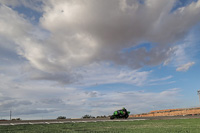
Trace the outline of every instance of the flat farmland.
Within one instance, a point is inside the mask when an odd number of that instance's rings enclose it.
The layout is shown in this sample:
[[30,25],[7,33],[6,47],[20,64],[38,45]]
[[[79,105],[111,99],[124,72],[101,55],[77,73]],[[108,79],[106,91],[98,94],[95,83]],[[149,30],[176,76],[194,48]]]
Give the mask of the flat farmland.
[[152,120],[130,121],[109,121],[87,122],[71,123],[51,124],[41,124],[29,125],[27,124],[23,125],[18,125],[0,126],[0,133],[94,133],[125,133],[199,133],[200,131],[200,119],[195,118],[197,119],[174,119],[156,120]]

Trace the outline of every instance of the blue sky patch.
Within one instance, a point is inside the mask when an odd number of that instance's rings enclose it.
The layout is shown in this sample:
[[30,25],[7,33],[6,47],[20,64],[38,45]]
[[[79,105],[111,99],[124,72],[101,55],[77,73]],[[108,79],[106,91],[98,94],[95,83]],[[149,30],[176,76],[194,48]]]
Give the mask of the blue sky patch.
[[149,42],[143,42],[145,43],[141,43],[135,46],[128,48],[126,48],[122,50],[124,53],[128,52],[128,53],[142,48],[145,48],[148,53],[153,47],[153,44]]
[[40,17],[42,17],[42,13],[26,7],[22,5],[21,6],[15,7],[12,9],[18,12],[19,14],[23,14],[25,18],[29,20],[31,23],[36,24],[39,22]]
[[177,0],[174,5],[172,9],[171,8],[171,12],[173,12],[177,10],[179,8],[184,7],[192,3],[192,2],[196,2],[199,0]]

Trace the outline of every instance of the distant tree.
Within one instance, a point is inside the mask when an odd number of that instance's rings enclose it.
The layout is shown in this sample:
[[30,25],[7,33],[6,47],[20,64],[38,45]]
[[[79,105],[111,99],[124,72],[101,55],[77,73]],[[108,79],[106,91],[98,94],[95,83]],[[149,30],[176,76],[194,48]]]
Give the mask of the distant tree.
[[61,116],[57,117],[57,119],[66,119],[66,117],[64,116]]
[[95,118],[95,117],[87,114],[82,117],[83,118]]
[[110,117],[105,115],[103,116],[98,116],[95,118],[105,118]]
[[20,118],[13,118],[12,121],[16,121],[21,120]]
[[21,118],[16,118],[16,120],[21,120]]

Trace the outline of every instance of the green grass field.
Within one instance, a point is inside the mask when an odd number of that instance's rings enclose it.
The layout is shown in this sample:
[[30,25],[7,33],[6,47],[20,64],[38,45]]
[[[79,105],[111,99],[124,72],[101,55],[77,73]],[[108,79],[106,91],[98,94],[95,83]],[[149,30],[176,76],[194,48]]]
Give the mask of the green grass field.
[[5,126],[0,126],[0,133],[94,133],[145,133],[200,133],[200,119],[176,119],[174,120],[146,120],[138,121],[110,122],[103,122],[75,123],[56,124],[52,124],[46,125],[47,124],[39,125],[25,125]]

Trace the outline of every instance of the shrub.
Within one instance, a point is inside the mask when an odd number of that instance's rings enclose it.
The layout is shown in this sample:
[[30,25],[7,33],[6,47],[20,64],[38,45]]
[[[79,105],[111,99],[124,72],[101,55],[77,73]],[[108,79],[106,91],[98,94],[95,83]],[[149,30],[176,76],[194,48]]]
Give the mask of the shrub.
[[87,114],[82,117],[83,118],[96,118],[94,116],[88,115]]
[[57,119],[66,119],[66,117],[64,116],[61,116],[57,117]]

